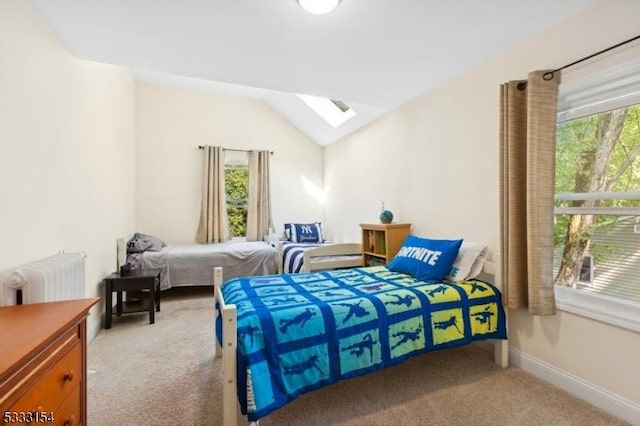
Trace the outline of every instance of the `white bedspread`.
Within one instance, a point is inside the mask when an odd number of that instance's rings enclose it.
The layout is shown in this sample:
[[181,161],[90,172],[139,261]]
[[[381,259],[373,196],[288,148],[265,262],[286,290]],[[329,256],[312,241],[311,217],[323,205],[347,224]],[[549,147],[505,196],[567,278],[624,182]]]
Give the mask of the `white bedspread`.
[[213,268],[217,266],[224,266],[224,280],[240,277],[262,275],[276,274],[278,270],[278,251],[266,242],[251,242],[233,241],[224,243],[212,244],[170,245],[157,252],[146,251],[142,259],[142,267],[146,269],[163,269],[161,286],[163,290],[171,287],[186,286],[213,285]]

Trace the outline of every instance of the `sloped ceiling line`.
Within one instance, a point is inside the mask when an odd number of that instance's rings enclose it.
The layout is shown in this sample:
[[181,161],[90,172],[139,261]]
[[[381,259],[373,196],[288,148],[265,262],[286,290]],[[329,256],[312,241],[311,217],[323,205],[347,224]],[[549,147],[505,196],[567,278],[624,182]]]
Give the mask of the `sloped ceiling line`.
[[[333,12],[325,15],[313,15],[305,12],[295,0],[207,0],[184,0],[177,2],[166,0],[29,0],[78,58],[126,66],[132,69],[136,79],[262,99],[318,144],[326,146],[505,49],[577,13],[596,0],[526,0],[515,2],[511,0],[461,0],[453,3],[436,0],[343,0]],[[334,130],[296,97],[296,93],[344,100],[357,113],[356,117]]]

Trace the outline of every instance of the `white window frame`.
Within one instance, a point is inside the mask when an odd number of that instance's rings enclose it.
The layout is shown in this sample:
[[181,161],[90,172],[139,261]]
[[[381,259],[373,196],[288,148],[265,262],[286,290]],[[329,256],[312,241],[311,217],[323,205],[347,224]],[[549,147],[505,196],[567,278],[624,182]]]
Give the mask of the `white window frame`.
[[[558,122],[586,116],[629,105],[640,104],[640,59],[632,59],[583,77],[561,84],[558,100]],[[640,333],[640,303],[610,296],[559,285],[555,285],[556,307],[561,310],[630,330]],[[640,193],[599,194],[574,194],[568,193],[556,194],[556,199],[586,199],[583,197],[635,197]],[[612,209],[586,209],[556,208],[554,214],[583,213],[610,214]],[[617,208],[614,214],[623,214],[638,215],[638,208],[627,211]]]
[[640,332],[640,304],[622,299],[563,286],[557,285],[555,287],[556,307],[560,310],[572,313],[637,332]]

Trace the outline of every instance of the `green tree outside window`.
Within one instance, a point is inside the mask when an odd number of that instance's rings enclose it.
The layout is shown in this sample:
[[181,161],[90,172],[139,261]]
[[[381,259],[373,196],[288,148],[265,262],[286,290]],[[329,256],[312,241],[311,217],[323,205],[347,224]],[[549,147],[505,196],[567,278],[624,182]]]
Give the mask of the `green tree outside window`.
[[[558,123],[557,132],[555,193],[592,193],[632,192],[640,190],[640,104],[618,109]],[[556,249],[561,255],[557,259],[555,280],[557,284],[576,287],[585,257],[590,255],[595,265],[604,262],[610,262],[616,256],[621,257],[613,246],[594,243],[594,231],[604,232],[625,217],[619,214],[555,214],[554,233]],[[597,199],[556,201],[556,208],[599,208],[640,207],[640,202],[637,198],[621,196]]]
[[227,211],[231,237],[246,237],[246,230],[248,206],[248,181],[249,175],[248,170],[248,166],[244,165],[227,164],[225,167],[225,185],[227,201]]

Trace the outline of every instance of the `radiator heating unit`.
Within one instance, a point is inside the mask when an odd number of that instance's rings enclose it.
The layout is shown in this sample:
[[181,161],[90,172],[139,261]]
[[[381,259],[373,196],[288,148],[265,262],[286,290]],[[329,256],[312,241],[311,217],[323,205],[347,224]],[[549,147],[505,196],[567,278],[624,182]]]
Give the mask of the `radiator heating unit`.
[[2,283],[2,293],[0,299],[2,305],[14,305],[85,298],[85,261],[86,255],[82,253],[61,253],[19,267],[8,272]]

